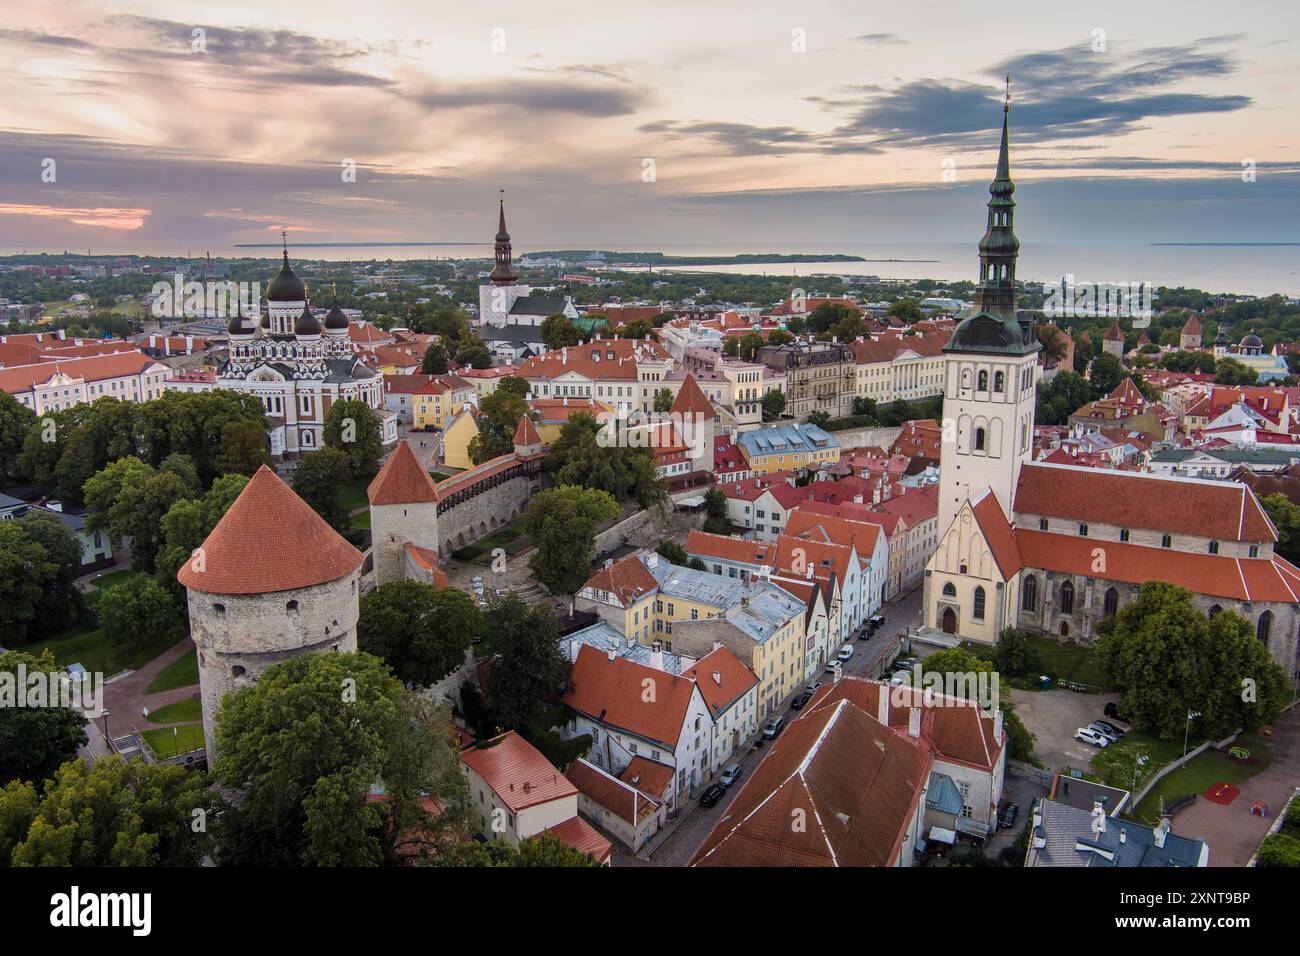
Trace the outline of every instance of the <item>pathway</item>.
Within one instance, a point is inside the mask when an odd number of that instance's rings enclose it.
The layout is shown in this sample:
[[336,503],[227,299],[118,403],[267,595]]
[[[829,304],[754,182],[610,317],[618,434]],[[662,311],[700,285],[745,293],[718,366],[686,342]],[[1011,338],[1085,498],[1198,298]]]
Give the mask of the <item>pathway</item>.
[[[142,730],[173,725],[155,723],[143,717],[142,709],[147,705],[152,713],[165,705],[195,697],[198,686],[194,684],[148,695],[145,689],[167,666],[193,649],[194,645],[190,638],[186,637],[141,668],[104,686],[104,704],[109,713],[108,724],[110,733],[117,736],[127,732],[133,726]],[[96,723],[102,725],[102,719]]]

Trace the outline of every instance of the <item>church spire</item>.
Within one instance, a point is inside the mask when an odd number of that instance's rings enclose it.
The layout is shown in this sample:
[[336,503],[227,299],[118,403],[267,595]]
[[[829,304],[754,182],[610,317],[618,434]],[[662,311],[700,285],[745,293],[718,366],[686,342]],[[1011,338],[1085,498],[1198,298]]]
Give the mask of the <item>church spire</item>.
[[489,278],[493,285],[513,285],[519,278],[512,265],[512,253],[510,236],[507,230],[504,215],[504,189],[500,189],[501,195],[499,202],[499,223],[498,230],[495,240],[495,264]]

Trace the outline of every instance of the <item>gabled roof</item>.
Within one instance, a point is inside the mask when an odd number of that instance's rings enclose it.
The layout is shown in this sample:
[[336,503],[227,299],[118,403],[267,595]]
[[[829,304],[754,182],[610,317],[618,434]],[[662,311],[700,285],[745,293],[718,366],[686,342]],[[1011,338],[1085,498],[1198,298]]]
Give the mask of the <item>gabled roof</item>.
[[658,801],[580,757],[570,765],[564,774],[584,796],[630,824],[638,825],[655,813],[660,805]]
[[524,413],[521,417],[514,436],[513,445],[517,447],[541,444],[541,438],[529,414]]
[[820,530],[828,541],[844,546],[852,546],[860,559],[870,559],[883,529],[878,525],[807,509],[802,505],[789,515],[785,528],[786,535],[802,537],[815,529]]
[[205,540],[195,558],[182,565],[176,579],[187,588],[211,594],[257,594],[298,589],[332,581],[357,571],[363,556],[290,489],[271,469],[263,464]]
[[677,415],[700,415],[710,418],[715,416],[716,412],[712,404],[702,391],[692,374],[687,373],[680,389],[670,408],[670,413]]
[[729,650],[721,646],[698,660],[694,666],[683,672],[682,676],[695,681],[711,714],[715,719],[730,707],[734,702],[758,685],[758,680],[754,673]]
[[1235,483],[1141,473],[1103,470],[1038,462],[1022,465],[1012,508],[1017,515],[1038,515],[1133,528],[1141,528],[1229,541],[1277,541],[1277,533],[1255,496],[1246,486]]
[[712,557],[727,561],[758,566],[771,563],[775,553],[775,547],[767,542],[705,532],[693,529],[688,531],[685,547],[687,554]]
[[[610,856],[612,844],[593,827],[580,817],[574,816],[557,825],[547,828],[544,832],[559,839],[581,853],[591,856],[598,863],[604,865]],[[532,838],[538,839],[540,834]]]
[[1004,581],[1009,581],[1023,566],[1015,534],[994,494],[987,487],[972,505],[972,512],[998,567]]
[[[670,751],[676,748],[695,688],[693,681],[617,657],[611,661],[607,655],[585,644],[579,651],[571,672],[568,687],[561,700],[565,705],[603,725],[614,727],[649,741],[661,743]],[[651,701],[645,700],[646,680],[652,681],[655,692]]]
[[431,477],[420,462],[406,440],[398,441],[396,449],[367,488],[369,501],[372,506],[434,502],[439,500],[437,489]]
[[658,581],[636,554],[632,554],[598,571],[582,587],[609,592],[621,606],[627,607],[658,589]]
[[535,748],[514,731],[510,731],[461,752],[460,759],[468,767],[474,770],[513,812],[576,795],[578,789]]
[[[894,733],[847,700],[794,721],[776,742],[693,857],[692,866],[890,866],[896,863],[931,771],[932,755],[908,738]],[[796,816],[806,823],[801,827],[790,826]]]

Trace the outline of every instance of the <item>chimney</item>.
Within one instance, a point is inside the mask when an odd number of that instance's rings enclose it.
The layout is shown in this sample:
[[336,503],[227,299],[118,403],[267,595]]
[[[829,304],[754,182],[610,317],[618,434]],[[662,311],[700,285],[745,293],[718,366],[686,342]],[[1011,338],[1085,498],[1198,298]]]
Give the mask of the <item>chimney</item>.
[[1153,833],[1156,848],[1164,848],[1167,836],[1171,829],[1170,819],[1166,817],[1161,819],[1160,823],[1154,828]]
[[608,660],[611,664],[616,660],[617,656],[617,652],[615,648],[611,647],[608,652]]
[[919,738],[921,729],[921,720],[922,712],[920,707],[912,707],[909,712],[908,735],[913,738]]
[[712,642],[712,650],[718,650],[723,646],[721,642],[716,640]]
[[1126,845],[1126,831],[1122,826],[1119,832],[1119,845]]
[[878,693],[878,698],[877,719],[885,727],[889,727],[889,687],[881,683]]
[[578,655],[581,644],[581,642],[575,639],[569,642],[570,648],[570,660],[575,662]]
[[712,677],[716,685],[721,686],[721,674],[717,671],[712,671]]

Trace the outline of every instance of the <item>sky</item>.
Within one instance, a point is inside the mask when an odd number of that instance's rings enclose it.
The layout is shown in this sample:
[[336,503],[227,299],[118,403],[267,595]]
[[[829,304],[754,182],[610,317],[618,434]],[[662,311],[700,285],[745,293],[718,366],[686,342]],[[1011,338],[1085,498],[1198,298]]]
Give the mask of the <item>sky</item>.
[[1276,3],[1127,2],[1086,4],[866,3],[843,0],[488,3],[368,2],[58,2],[9,0],[0,29],[0,250],[190,251],[277,240],[283,228],[295,242],[491,242],[501,188],[517,248],[809,247],[832,253],[858,243],[960,242],[979,237],[1010,75],[1012,155],[1022,239],[1094,243],[1300,241],[1299,5]]

